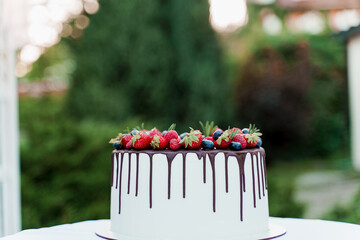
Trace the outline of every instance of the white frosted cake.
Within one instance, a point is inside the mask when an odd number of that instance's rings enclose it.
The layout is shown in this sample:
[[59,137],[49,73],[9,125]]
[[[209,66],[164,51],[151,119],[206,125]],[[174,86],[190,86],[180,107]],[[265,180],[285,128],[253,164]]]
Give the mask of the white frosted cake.
[[249,129],[241,130],[237,128],[225,130],[217,129],[209,131],[204,128],[208,137],[204,137],[200,131],[191,129],[190,133],[178,135],[174,129],[161,133],[155,128],[150,131],[142,130],[123,135],[119,134],[117,138],[111,140],[115,148],[112,154],[111,195],[111,204],[110,225],[109,229],[98,231],[97,235],[107,239],[132,240],[232,240],[259,239],[270,239],[284,234],[286,230],[281,227],[269,224],[268,198],[266,174],[265,151],[261,146],[262,142],[258,131],[253,125]]

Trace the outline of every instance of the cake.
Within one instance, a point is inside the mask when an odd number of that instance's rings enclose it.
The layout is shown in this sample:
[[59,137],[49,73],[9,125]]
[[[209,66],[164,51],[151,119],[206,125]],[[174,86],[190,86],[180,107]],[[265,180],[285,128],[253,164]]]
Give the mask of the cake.
[[169,138],[171,134],[161,133],[153,134],[149,131],[131,132],[132,139],[129,145],[126,137],[121,134],[111,141],[116,149],[112,152],[110,229],[106,232],[98,233],[98,235],[108,239],[135,240],[139,239],[156,240],[167,239],[171,240],[184,239],[188,240],[259,239],[267,239],[284,234],[284,230],[274,233],[269,224],[268,198],[266,174],[265,151],[261,146],[260,133],[253,128],[241,130],[237,128],[225,130],[215,129],[212,124],[207,137],[197,130],[192,130],[181,137],[175,134]]

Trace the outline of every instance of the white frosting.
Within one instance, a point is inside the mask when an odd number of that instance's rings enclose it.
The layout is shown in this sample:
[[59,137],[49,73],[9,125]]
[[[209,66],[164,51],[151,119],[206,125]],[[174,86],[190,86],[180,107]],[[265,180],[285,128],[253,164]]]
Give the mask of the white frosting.
[[[117,171],[117,159],[120,164],[120,156],[116,153],[113,169],[113,185],[111,189],[111,231],[120,238],[125,240],[140,239],[159,240],[166,239],[173,240],[178,239],[185,240],[220,240],[254,236],[268,232],[268,197],[266,187],[263,197],[261,169],[258,176],[256,159],[261,167],[260,154],[252,159],[250,153],[246,156],[244,168],[245,174],[245,191],[243,195],[243,221],[240,220],[240,195],[239,166],[235,157],[230,156],[228,160],[228,174],[229,192],[225,191],[225,157],[223,153],[218,153],[215,158],[216,198],[216,211],[213,213],[213,195],[212,168],[207,155],[206,170],[206,183],[203,182],[203,160],[199,160],[195,153],[187,153],[186,158],[186,197],[183,199],[183,154],[177,154],[172,163],[171,172],[171,198],[168,200],[168,162],[166,156],[160,153],[153,156],[152,192],[152,208],[149,207],[150,183],[150,159],[148,154],[139,152],[139,161],[138,196],[135,196],[136,178],[136,154],[131,154],[130,191],[128,195],[129,154],[125,153],[123,158],[121,196],[121,211],[119,215],[119,193],[120,187],[116,188],[116,177],[118,173],[118,184],[120,184],[120,175]],[[253,186],[255,186],[256,208],[254,204]],[[259,199],[258,178],[260,181],[261,199]],[[251,160],[254,165],[254,184],[253,179]]]

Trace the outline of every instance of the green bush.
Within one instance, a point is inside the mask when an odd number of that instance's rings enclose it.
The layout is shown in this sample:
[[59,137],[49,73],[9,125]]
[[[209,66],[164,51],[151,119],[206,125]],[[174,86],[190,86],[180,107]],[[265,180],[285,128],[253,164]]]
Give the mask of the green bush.
[[201,120],[214,120],[223,121],[228,108],[223,107],[227,101],[227,83],[222,66],[221,55],[221,50],[214,33],[209,24],[209,6],[207,1],[174,0],[166,1],[157,0],[153,1],[127,0],[120,1],[111,0],[100,2],[100,9],[98,13],[90,17],[90,24],[81,39],[69,41],[77,66],[73,78],[68,97],[69,112],[78,119],[90,118],[98,120],[121,122],[135,116],[147,123],[153,123],[162,128],[168,127],[173,121],[183,130]]
[[110,137],[116,135],[117,127],[104,124],[99,124],[91,122],[78,122],[70,120],[62,113],[63,100],[58,98],[44,98],[42,99],[25,99],[20,101],[21,152],[22,213],[23,219],[23,228],[43,227],[61,223],[72,222],[89,219],[109,218],[110,186],[110,179],[109,175],[110,167],[110,156],[111,146],[106,145]]

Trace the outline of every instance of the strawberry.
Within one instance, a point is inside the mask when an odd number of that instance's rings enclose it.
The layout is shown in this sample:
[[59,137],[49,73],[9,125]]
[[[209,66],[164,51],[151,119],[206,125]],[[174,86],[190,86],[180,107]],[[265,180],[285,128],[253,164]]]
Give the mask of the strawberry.
[[127,144],[129,141],[130,143],[133,136],[131,134],[127,134],[123,136],[122,141],[122,145],[126,147],[127,149],[126,145],[127,147]]
[[126,149],[128,149],[132,148],[132,143],[130,140],[125,146]]
[[176,150],[182,147],[182,145],[180,143],[181,139],[179,138],[177,139],[171,139],[170,142],[170,149],[172,150]]
[[201,147],[202,137],[202,133],[198,130],[193,130],[192,127],[190,133],[189,133],[180,141],[180,145],[181,144],[185,146],[185,148],[192,149],[197,149]]
[[174,123],[169,127],[168,131],[164,131],[163,134],[164,132],[166,133],[162,135],[166,138],[166,139],[169,143],[171,139],[177,139],[179,137],[177,132],[174,130],[176,126],[176,124]]
[[218,148],[225,148],[229,147],[231,143],[231,139],[229,133],[229,131],[227,130],[225,131],[221,134],[221,135],[215,142],[215,146]]
[[171,130],[167,132],[164,136],[164,138],[168,141],[170,141],[172,139],[177,139],[179,137],[177,132],[175,130]]
[[169,144],[167,140],[163,137],[158,135],[154,135],[152,138],[151,144],[154,149],[165,149],[167,148]]
[[144,132],[138,132],[136,135],[135,134],[131,140],[131,142],[132,146],[136,149],[145,149],[150,148],[151,136]]
[[239,133],[242,134],[242,130],[238,128],[233,128],[230,130],[230,134],[234,133],[237,134]]
[[241,143],[241,149],[245,149],[247,145],[247,140],[245,138],[244,134],[241,134],[239,133],[235,135],[232,140],[233,142],[237,142]]
[[260,130],[256,128],[255,125],[250,124],[249,129],[249,133],[245,134],[244,136],[247,142],[247,148],[252,148],[256,146],[259,140],[259,137],[263,134],[258,131]]
[[154,135],[162,136],[162,133],[156,128],[154,128],[149,131],[149,132],[151,136],[156,136]]

